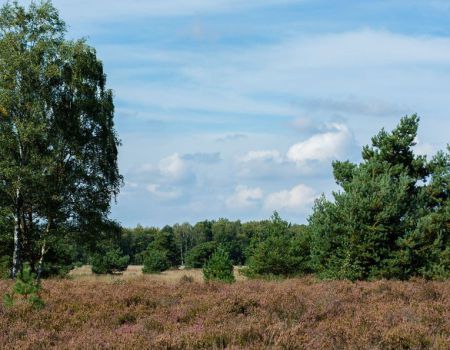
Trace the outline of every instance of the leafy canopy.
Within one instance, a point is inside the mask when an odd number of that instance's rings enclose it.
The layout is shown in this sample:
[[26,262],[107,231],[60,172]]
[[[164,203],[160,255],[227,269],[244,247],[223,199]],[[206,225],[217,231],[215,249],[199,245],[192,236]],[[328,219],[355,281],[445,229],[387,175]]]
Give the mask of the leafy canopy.
[[117,148],[119,144],[113,121],[114,112],[113,93],[106,86],[106,78],[101,61],[97,59],[95,50],[83,40],[65,40],[65,23],[60,18],[58,12],[49,1],[37,3],[32,2],[27,10],[16,2],[8,2],[0,8],[0,212],[5,221],[14,222],[14,234],[17,239],[14,248],[14,271],[18,270],[23,261],[29,261],[32,270],[36,270],[38,263],[49,250],[55,236],[68,236],[95,232],[95,224],[105,220],[109,211],[111,198],[117,195],[122,181],[117,164]]

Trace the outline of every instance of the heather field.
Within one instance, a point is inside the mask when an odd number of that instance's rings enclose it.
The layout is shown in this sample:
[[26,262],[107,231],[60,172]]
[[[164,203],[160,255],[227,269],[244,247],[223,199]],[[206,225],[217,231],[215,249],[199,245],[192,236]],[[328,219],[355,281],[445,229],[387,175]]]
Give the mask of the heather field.
[[[318,282],[311,277],[278,281],[247,280],[231,284],[206,284],[184,277],[169,282],[146,276],[142,277],[97,280],[86,278],[43,281],[43,299],[47,305],[41,310],[32,310],[25,302],[11,309],[0,306],[0,349],[240,349],[439,349],[446,350],[450,348],[450,282],[428,282],[421,280],[407,282],[385,281],[355,283],[339,281]],[[12,281],[0,281],[0,295],[8,292]]]

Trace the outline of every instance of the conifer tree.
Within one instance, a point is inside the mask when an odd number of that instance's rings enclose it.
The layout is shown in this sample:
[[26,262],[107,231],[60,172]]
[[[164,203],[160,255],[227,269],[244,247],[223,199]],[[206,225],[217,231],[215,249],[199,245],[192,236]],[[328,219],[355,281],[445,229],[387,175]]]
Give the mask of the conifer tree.
[[450,218],[448,214],[449,154],[439,153],[429,162],[422,156],[416,155],[413,150],[420,118],[415,115],[402,118],[398,126],[390,134],[383,129],[372,139],[372,145],[363,148],[361,165],[348,162],[333,162],[335,181],[342,187],[342,191],[333,193],[334,201],[330,202],[323,197],[316,201],[314,211],[309,220],[310,224],[309,228],[312,239],[312,260],[315,270],[324,277],[356,279],[368,279],[384,277],[405,279],[415,275],[420,275],[432,278],[448,274],[449,268],[448,252],[449,240]]
[[235,278],[233,272],[233,265],[228,253],[223,247],[219,247],[212,255],[210,259],[206,263],[203,268],[203,272],[205,281],[212,281],[210,280],[221,281],[231,283],[235,281]]

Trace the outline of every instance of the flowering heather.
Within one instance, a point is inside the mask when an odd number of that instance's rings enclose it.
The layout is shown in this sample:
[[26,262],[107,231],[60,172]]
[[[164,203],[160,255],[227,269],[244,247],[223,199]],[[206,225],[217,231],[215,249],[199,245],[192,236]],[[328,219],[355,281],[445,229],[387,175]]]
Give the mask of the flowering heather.
[[[241,281],[231,285],[218,283],[204,284],[185,278],[176,283],[167,283],[142,277],[128,280],[101,281],[87,280],[44,280],[42,297],[46,306],[41,310],[34,310],[25,302],[13,308],[0,307],[0,349],[250,349],[436,349],[448,350],[450,346],[450,282],[429,282],[420,280],[407,282],[388,281],[366,282],[329,281],[319,282],[310,277],[280,281]],[[12,281],[0,281],[0,294],[6,293],[11,288]]]

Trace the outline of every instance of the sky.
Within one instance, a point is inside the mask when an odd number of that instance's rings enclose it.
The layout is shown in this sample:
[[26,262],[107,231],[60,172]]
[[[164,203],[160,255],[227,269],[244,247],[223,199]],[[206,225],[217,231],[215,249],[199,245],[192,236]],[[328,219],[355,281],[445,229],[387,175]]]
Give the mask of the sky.
[[67,38],[86,38],[103,62],[109,87],[114,91],[116,111],[115,122],[122,145],[119,151],[119,166],[125,181],[110,216],[125,226],[156,226],[224,217],[243,221],[267,219],[275,209],[288,221],[306,224],[316,198],[323,193],[331,199],[331,191],[339,189],[332,178],[331,164],[332,160],[360,161],[360,151],[381,128],[392,129],[406,114],[417,113],[421,118],[416,152],[430,156],[450,142],[450,1],[416,0],[362,1],[342,0],[54,0],[68,26]]

